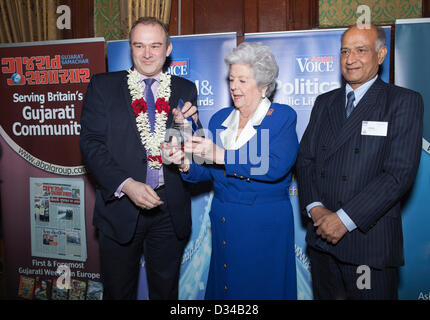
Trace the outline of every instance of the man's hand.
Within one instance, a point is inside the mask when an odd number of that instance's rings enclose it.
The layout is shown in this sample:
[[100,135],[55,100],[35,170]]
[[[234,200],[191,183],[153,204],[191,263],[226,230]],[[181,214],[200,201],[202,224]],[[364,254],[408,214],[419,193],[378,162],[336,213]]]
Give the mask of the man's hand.
[[186,157],[184,152],[178,142],[177,138],[173,135],[171,143],[164,142],[161,146],[163,163],[168,164],[176,164],[180,169],[184,169],[188,165],[190,164],[190,160]]
[[180,123],[185,119],[186,119],[191,116],[196,124],[198,121],[198,112],[197,107],[192,105],[191,102],[186,101],[184,105],[181,110],[181,112],[176,108],[175,107],[172,111],[175,121]]
[[333,212],[329,210],[323,206],[318,205],[318,206],[313,207],[309,212],[311,216],[314,223],[318,220],[323,216],[331,213]]
[[314,225],[317,229],[316,233],[328,242],[335,244],[349,231],[347,229],[338,216],[335,212],[330,212],[329,214],[325,214],[314,223]]
[[149,210],[163,204],[163,203],[157,194],[152,188],[152,187],[146,184],[136,181],[130,178],[123,186],[122,190],[130,199],[137,206],[143,209]]

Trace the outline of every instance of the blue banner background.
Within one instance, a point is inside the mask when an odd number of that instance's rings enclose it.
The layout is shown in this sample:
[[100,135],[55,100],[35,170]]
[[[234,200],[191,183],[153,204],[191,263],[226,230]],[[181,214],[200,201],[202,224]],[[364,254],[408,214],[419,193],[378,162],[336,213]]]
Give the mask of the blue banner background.
[[420,92],[424,101],[424,118],[423,147],[420,165],[415,183],[403,210],[405,265],[400,271],[401,279],[399,293],[399,299],[430,300],[430,277],[429,273],[430,259],[430,212],[428,204],[428,199],[430,192],[430,151],[429,147],[430,137],[430,88],[428,80],[430,73],[430,63],[429,59],[430,45],[430,19],[410,19],[396,22],[395,47],[395,84],[404,87]]
[[[168,72],[186,78],[195,83],[199,93],[198,98],[199,118],[204,128],[207,128],[211,116],[218,110],[232,105],[227,81],[228,75],[228,69],[224,61],[225,56],[231,52],[236,45],[236,33],[231,33],[185,36],[175,36],[171,38],[173,50],[168,60],[169,65]],[[203,184],[193,185],[192,210],[192,232],[190,240],[184,252],[179,285],[179,299],[184,300],[191,299],[195,300],[204,299],[211,252],[211,245],[209,212],[213,194],[209,185]],[[108,71],[126,70],[132,66],[128,40],[112,41],[107,43],[108,65]],[[139,282],[138,299],[148,299],[148,294],[144,262],[142,264]]]
[[[298,31],[250,34],[245,34],[245,40],[251,42],[261,42],[270,47],[279,65],[279,74],[276,92],[274,96],[274,102],[289,104],[297,113],[297,133],[300,140],[309,121],[314,101],[318,95],[341,86],[342,80],[339,61],[342,33],[347,29],[341,29]],[[305,233],[306,220],[300,213],[298,200],[297,183],[294,178],[290,190],[290,197],[294,215],[297,280],[297,292],[299,300],[308,300],[313,299],[309,260],[306,252]],[[382,66],[381,77],[384,81],[389,82],[391,27],[384,27],[386,34],[388,53]]]
[[[272,49],[280,68],[277,90],[274,96],[274,101],[292,106],[298,114],[297,132],[300,139],[306,128],[315,99],[318,95],[340,86],[342,81],[339,63],[340,41],[344,29],[325,30],[300,31],[244,35],[246,41],[261,41]],[[174,67],[171,72],[194,81],[199,91],[198,108],[203,126],[207,128],[210,117],[219,109],[231,105],[227,79],[228,70],[222,59],[236,46],[236,34],[203,35],[172,37],[173,49],[171,62]],[[430,278],[427,273],[430,262],[430,239],[429,234],[430,216],[425,206],[430,187],[430,155],[423,151],[419,172],[413,189],[403,211],[406,265],[401,270],[401,279],[399,291],[399,299],[418,299],[430,296]],[[206,191],[197,191],[192,202],[193,229],[191,239],[184,253],[179,289],[179,299],[203,299],[205,290],[211,250],[210,239],[210,226],[208,214],[213,195],[206,186],[196,186],[195,190],[202,189]],[[426,55],[430,50],[430,23],[418,25],[396,25],[396,84],[411,88],[421,92],[425,100],[427,120],[429,116],[428,108],[430,99],[430,91],[425,77],[430,73],[430,64]],[[306,254],[304,219],[299,213],[297,193],[297,183],[293,181],[290,192],[295,222],[295,239],[298,285],[298,299],[312,299],[311,279],[309,271],[309,260]],[[109,71],[125,70],[131,66],[131,61],[128,40],[108,42],[108,63]],[[389,72],[391,27],[384,27],[387,40],[388,54],[382,66],[381,78],[389,83]],[[147,299],[147,294],[144,267],[142,268],[139,291],[139,299]],[[429,130],[428,125],[429,121],[425,121],[425,133]]]

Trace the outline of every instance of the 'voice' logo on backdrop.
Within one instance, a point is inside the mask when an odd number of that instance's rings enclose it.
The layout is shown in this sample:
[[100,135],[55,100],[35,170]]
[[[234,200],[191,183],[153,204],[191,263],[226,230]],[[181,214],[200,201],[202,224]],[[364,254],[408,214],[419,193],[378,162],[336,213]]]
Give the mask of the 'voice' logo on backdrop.
[[179,76],[188,76],[189,74],[189,59],[180,59],[178,60],[172,60],[172,61],[169,66],[167,72],[168,73],[172,75]]
[[296,73],[311,73],[313,74],[318,73],[326,73],[335,71],[334,66],[334,56],[319,56],[313,55],[315,56],[304,56],[296,57]]

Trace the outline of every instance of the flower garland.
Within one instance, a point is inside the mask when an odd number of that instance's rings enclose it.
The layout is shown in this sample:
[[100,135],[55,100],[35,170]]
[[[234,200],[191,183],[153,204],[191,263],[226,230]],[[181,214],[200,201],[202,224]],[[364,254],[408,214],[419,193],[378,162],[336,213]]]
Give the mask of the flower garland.
[[133,70],[129,69],[127,82],[131,97],[132,97],[132,106],[136,119],[137,128],[140,134],[141,141],[145,148],[149,154],[147,158],[148,160],[149,167],[153,169],[161,169],[162,161],[160,146],[164,141],[166,130],[166,124],[170,108],[169,104],[169,100],[171,93],[171,74],[161,73],[157,91],[158,97],[155,103],[155,120],[154,131],[151,133],[151,128],[147,113],[147,105],[144,99],[140,75],[134,68]]

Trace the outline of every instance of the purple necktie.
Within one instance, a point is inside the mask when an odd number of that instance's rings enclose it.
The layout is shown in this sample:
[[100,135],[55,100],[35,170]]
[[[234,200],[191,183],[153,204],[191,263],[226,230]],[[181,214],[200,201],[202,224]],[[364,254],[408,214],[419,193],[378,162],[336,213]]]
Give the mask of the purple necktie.
[[[155,131],[154,130],[155,122],[155,105],[154,96],[151,89],[152,84],[157,80],[151,78],[144,79],[145,85],[144,95],[147,106],[147,111],[148,119],[150,123],[151,127],[151,132]],[[150,185],[154,190],[158,186],[159,178],[159,169],[151,169],[148,162],[146,178],[146,184]],[[149,155],[149,151],[147,154]]]
[[148,79],[144,79],[145,84],[146,84],[144,92],[144,97],[147,104],[147,112],[149,120],[151,127],[151,131],[152,133],[154,129],[155,119],[155,105],[154,96],[151,89],[152,84],[156,81],[155,79],[151,78],[146,78]]

